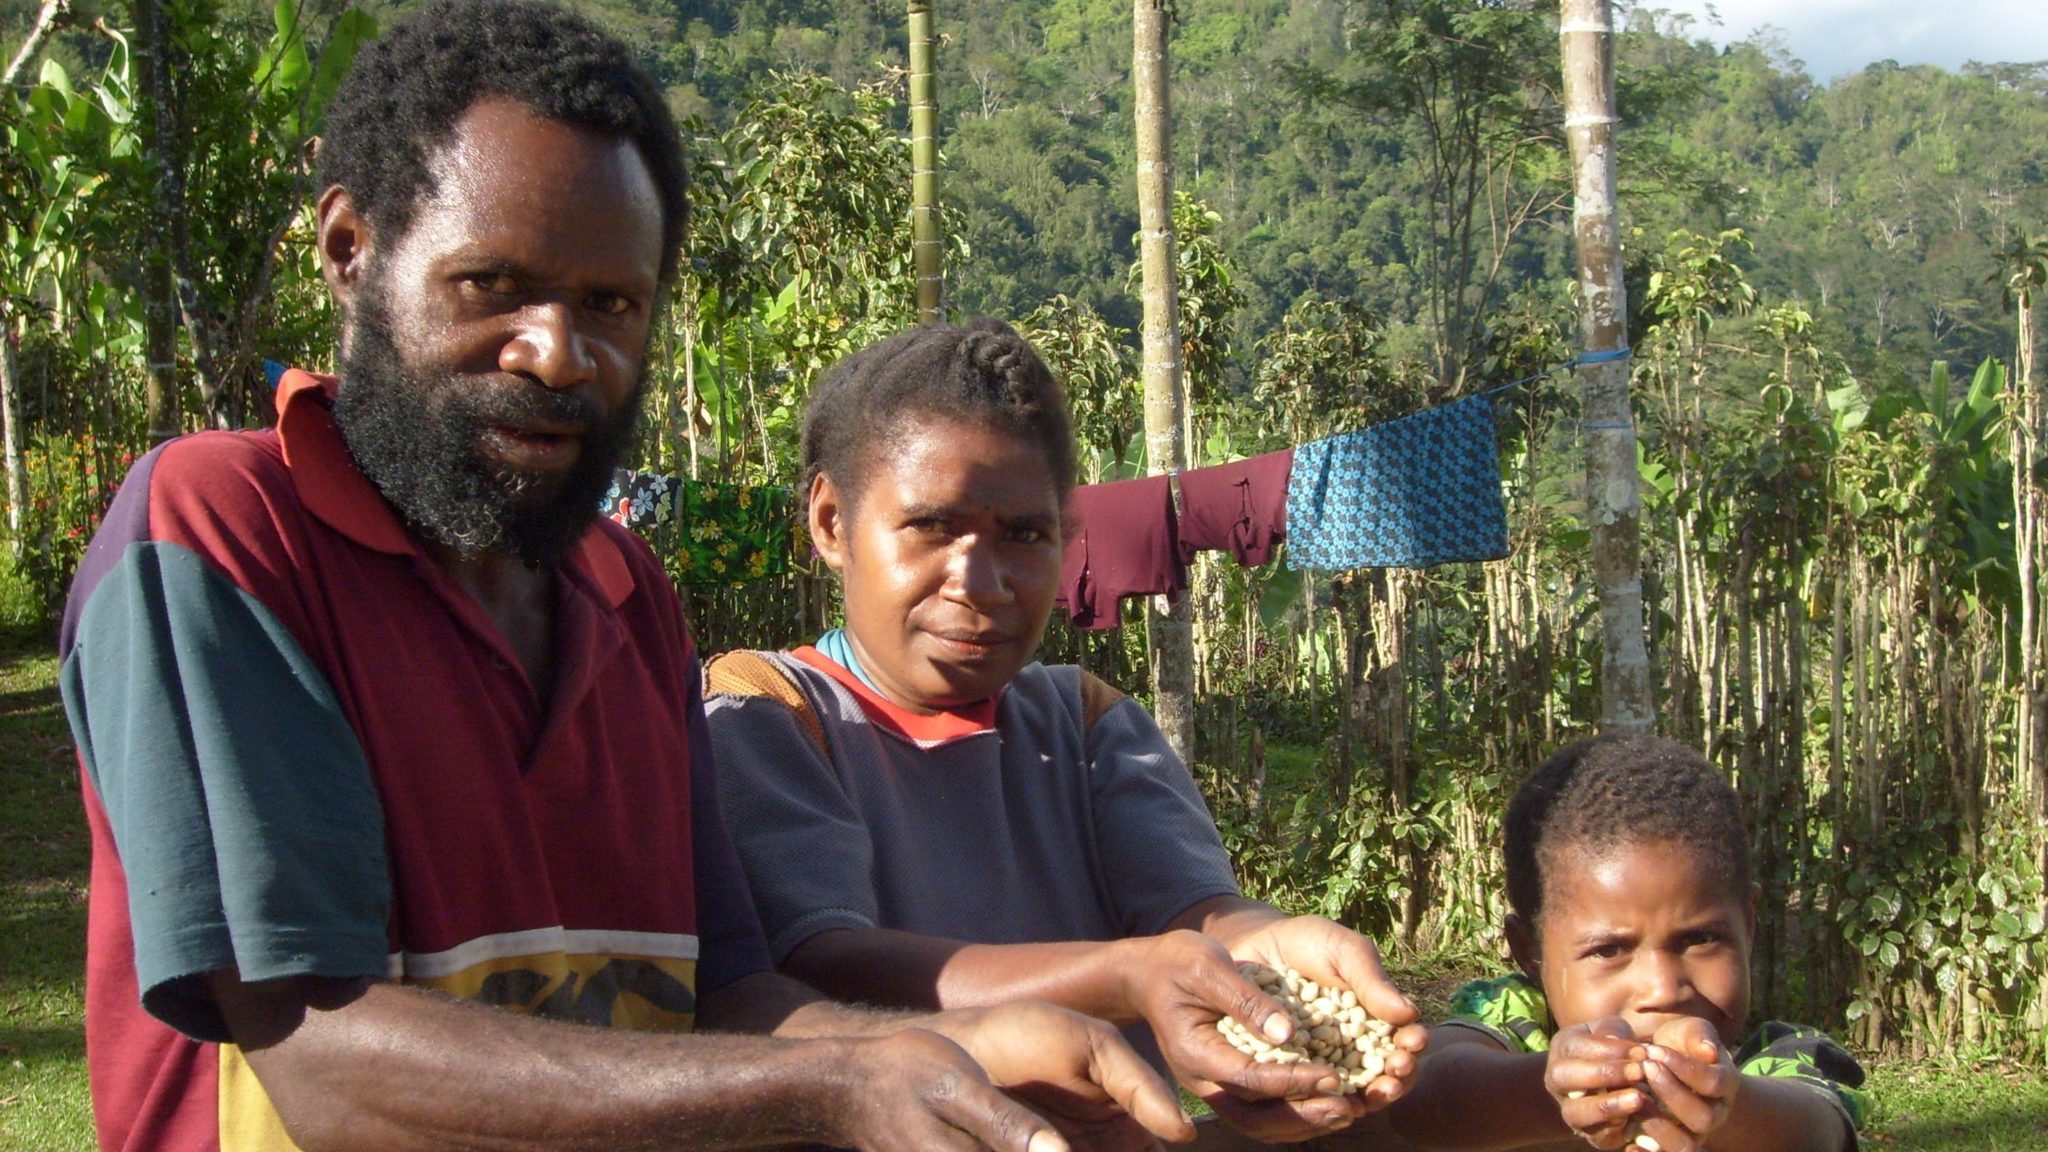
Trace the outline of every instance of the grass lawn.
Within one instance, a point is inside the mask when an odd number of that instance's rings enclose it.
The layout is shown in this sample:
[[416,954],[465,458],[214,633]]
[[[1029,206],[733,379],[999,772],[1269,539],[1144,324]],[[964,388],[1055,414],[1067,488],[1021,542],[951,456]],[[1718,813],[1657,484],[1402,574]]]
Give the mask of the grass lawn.
[[[55,684],[56,668],[50,639],[0,639],[0,845],[0,1148],[12,1152],[70,1152],[93,1147],[83,1056],[81,997],[88,852],[74,763]],[[2048,1070],[2000,1065],[1912,1065],[1871,1062],[1874,1112],[1864,1147],[1902,1152],[2048,1152]],[[1456,979],[1431,966],[1412,974],[1430,988],[1455,986]]]
[[91,1149],[93,1140],[83,1059],[82,1007],[86,880],[89,858],[75,764],[58,694],[52,639],[0,639],[0,1148],[25,1151]]

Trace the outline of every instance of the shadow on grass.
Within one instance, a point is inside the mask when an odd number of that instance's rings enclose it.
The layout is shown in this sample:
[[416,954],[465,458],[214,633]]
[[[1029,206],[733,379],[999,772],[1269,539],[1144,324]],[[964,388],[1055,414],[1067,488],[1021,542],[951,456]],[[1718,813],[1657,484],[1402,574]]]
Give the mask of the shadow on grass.
[[2018,1105],[2009,1107],[1975,1108],[1968,1117],[1900,1118],[1894,1122],[1873,1126],[1862,1143],[1866,1149],[1897,1149],[1907,1152],[1924,1149],[1969,1149],[1975,1152],[2041,1152],[2048,1147],[2048,1116],[2032,1106]]
[[82,1025],[69,1026],[50,1024],[24,1027],[0,1027],[0,1060],[19,1061],[30,1074],[42,1067],[74,1065],[84,1057],[84,1040]]
[[55,686],[44,689],[17,690],[0,692],[0,718],[11,718],[47,714],[56,719],[61,719],[61,697]]

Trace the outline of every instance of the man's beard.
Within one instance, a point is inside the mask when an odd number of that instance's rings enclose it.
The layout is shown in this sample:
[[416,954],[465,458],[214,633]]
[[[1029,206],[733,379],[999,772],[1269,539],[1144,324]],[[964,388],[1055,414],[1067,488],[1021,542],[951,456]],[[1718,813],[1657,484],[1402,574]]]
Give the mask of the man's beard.
[[[373,287],[358,297],[341,362],[341,383],[333,407],[334,418],[357,465],[412,530],[469,558],[490,551],[508,551],[533,568],[552,567],[565,557],[598,515],[598,504],[635,434],[643,388],[637,379],[630,395],[609,418],[585,396],[529,383],[511,388],[456,376],[429,377],[407,364],[396,346],[382,292]],[[479,456],[477,445],[490,427],[566,423],[583,427],[578,457],[561,476],[523,472],[494,465]]]

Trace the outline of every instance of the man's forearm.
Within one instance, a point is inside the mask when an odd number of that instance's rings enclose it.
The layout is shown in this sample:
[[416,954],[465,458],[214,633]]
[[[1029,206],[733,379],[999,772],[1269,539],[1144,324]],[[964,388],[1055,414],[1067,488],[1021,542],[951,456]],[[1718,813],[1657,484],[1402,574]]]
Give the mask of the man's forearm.
[[216,991],[230,1027],[296,1143],[308,1152],[331,1148],[356,1152],[475,1147],[512,1150],[715,1149],[843,1139],[840,1123],[852,1090],[848,1042],[795,1043],[766,1037],[624,1033],[540,1020],[393,985],[375,984],[306,993],[284,986],[239,985],[230,980]]

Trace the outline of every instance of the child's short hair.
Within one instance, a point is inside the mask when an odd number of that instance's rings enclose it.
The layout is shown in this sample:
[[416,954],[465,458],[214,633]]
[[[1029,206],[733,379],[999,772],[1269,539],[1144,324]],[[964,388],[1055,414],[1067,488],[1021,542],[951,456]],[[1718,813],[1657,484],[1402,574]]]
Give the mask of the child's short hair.
[[1558,751],[1524,781],[1508,806],[1505,830],[1505,865],[1510,909],[1534,927],[1542,911],[1546,872],[1569,851],[1594,852],[1620,845],[1665,841],[1688,845],[1737,895],[1746,896],[1750,882],[1748,840],[1736,795],[1724,777],[1694,750],[1659,737],[1611,734],[1580,741]]
[[1042,449],[1063,508],[1076,476],[1076,448],[1065,394],[1044,361],[1018,333],[1000,320],[983,318],[964,326],[933,324],[906,330],[853,353],[830,369],[816,385],[809,400],[802,433],[803,470],[800,491],[807,493],[816,474],[827,473],[849,504],[857,502],[875,452],[887,449],[912,417],[931,417],[990,425]]

